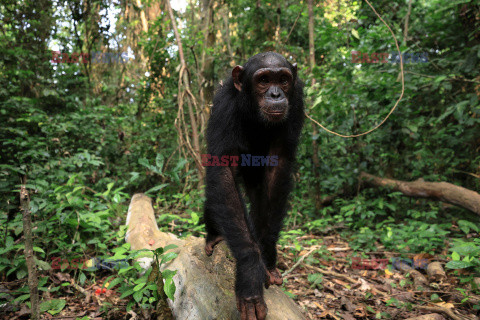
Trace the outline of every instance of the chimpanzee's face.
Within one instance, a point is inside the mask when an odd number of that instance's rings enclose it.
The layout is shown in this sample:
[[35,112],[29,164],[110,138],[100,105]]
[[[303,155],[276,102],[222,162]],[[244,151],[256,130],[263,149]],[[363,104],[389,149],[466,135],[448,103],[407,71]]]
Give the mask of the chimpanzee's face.
[[235,86],[237,90],[242,91],[242,81],[244,77],[251,77],[244,80],[249,82],[252,92],[246,92],[251,96],[259,110],[260,116],[265,120],[269,122],[280,122],[287,118],[289,110],[289,97],[294,87],[297,68],[296,64],[290,65],[284,58],[277,55],[259,54],[253,58],[251,62],[244,67],[238,66],[233,69],[232,74]]
[[283,120],[287,117],[289,109],[289,102],[288,100],[289,94],[293,86],[293,75],[290,69],[285,67],[269,67],[259,69],[253,74],[252,81],[253,93],[261,114],[267,121],[276,122]]

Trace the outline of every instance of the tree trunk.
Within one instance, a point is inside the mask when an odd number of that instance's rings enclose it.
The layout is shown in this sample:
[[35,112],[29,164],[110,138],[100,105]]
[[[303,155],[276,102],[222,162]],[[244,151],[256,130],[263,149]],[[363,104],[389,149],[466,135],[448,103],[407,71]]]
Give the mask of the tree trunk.
[[136,4],[138,7],[140,11],[140,18],[142,25],[142,29],[146,34],[148,31],[148,23],[146,19],[145,10],[142,6],[141,0],[136,0]]
[[202,85],[204,89],[204,101],[205,105],[201,107],[210,109],[213,100],[214,90],[214,55],[209,51],[214,49],[215,42],[215,31],[214,8],[214,0],[203,0],[203,4],[204,24],[204,32],[205,36],[203,49],[202,56],[202,71],[204,82]]
[[[168,269],[177,271],[174,280],[176,288],[174,301],[167,300],[176,319],[202,320],[207,319],[239,319],[239,314],[237,310],[234,291],[235,269],[234,259],[224,243],[219,244],[211,257],[207,257],[204,251],[205,239],[193,237],[182,240],[169,233],[160,232],[156,223],[151,201],[149,197],[143,194],[135,194],[132,198],[127,217],[127,224],[128,228],[126,241],[131,243],[131,249],[154,249],[172,244],[179,246],[175,250],[179,256],[167,264],[161,266],[161,270]],[[269,309],[268,319],[286,319],[295,320],[305,319],[299,307],[289,298],[285,295],[279,287],[272,286],[265,291],[265,300]],[[149,264],[148,258],[142,258],[144,263]]]
[[[312,136],[312,153],[313,169],[313,173],[315,180],[314,187],[315,193],[314,191],[315,208],[316,214],[322,207],[320,196],[320,186],[319,181],[320,181],[318,172],[319,164],[318,151],[318,146],[317,142],[315,138],[318,134],[317,126],[312,124],[313,129]],[[309,21],[308,25],[309,35],[309,60],[311,71],[312,71],[316,64],[315,57],[314,32],[313,0],[308,0],[308,13]],[[316,80],[314,77],[312,80],[312,87],[316,84]]]
[[480,215],[480,194],[471,190],[445,182],[426,182],[422,179],[411,182],[396,180],[374,176],[364,172],[362,172],[359,177],[361,181],[365,181],[373,186],[386,187],[391,187],[394,191],[399,191],[408,196],[415,197],[427,198],[457,205],[467,209],[479,215]]
[[222,16],[224,24],[224,33],[223,31],[224,42],[226,43],[228,55],[229,55],[229,60],[231,61],[231,65],[233,65],[235,61],[234,60],[234,55],[233,50],[231,45],[230,30],[230,17],[229,19],[230,10],[229,3],[225,4],[223,9],[222,12]]
[[32,229],[30,205],[30,200],[28,192],[25,186],[26,182],[26,178],[24,178],[20,190],[20,202],[23,215],[23,230],[25,241],[24,245],[25,247],[24,251],[28,273],[28,283],[30,296],[31,308],[31,319],[34,320],[39,319],[39,306],[38,285],[38,281],[36,269],[36,266],[33,249],[33,242]]
[[[205,170],[201,163],[200,152],[200,132],[198,128],[199,119],[196,119],[197,101],[190,88],[190,82],[188,69],[185,58],[182,41],[177,26],[174,14],[169,1],[165,1],[165,5],[171,21],[172,26],[178,47],[178,51],[181,67],[179,72],[178,93],[178,110],[177,117],[175,121],[175,126],[179,134],[179,143],[182,148],[186,148],[185,154],[189,154],[194,158],[199,178],[199,188],[203,183],[205,174]],[[183,107],[185,96],[187,104],[188,113],[190,120],[190,129],[184,119],[183,111]]]

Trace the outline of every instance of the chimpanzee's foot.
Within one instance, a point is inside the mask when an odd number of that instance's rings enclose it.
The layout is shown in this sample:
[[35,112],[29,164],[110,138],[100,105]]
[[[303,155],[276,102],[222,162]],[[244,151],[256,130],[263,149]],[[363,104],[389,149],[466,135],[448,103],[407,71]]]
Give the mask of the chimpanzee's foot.
[[213,254],[214,248],[217,244],[223,240],[224,240],[222,236],[219,235],[210,240],[208,236],[207,237],[205,248],[205,251],[207,255],[207,256],[211,256]]
[[264,301],[263,297],[259,296],[254,297],[242,298],[237,297],[237,307],[239,311],[241,316],[241,320],[263,320],[266,318],[268,311],[266,304]]
[[266,289],[267,288],[271,285],[277,284],[275,285],[281,285],[283,282],[282,276],[281,275],[277,268],[272,268],[274,269],[267,270],[267,280],[265,284]]

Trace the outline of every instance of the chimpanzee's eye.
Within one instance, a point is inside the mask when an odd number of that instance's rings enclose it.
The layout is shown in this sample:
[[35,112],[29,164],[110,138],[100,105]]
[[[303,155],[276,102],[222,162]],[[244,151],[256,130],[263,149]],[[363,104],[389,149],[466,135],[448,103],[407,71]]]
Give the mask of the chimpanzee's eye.
[[267,76],[263,76],[260,78],[260,82],[265,84],[269,82],[268,79],[268,77]]
[[281,80],[281,84],[283,85],[287,85],[288,84],[288,80],[287,77],[282,77]]

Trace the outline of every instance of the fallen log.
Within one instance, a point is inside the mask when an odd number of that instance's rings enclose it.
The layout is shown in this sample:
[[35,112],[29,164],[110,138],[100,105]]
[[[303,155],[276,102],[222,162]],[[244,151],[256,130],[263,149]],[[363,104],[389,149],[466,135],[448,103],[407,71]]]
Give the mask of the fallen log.
[[480,215],[480,194],[471,190],[446,182],[427,182],[422,179],[410,182],[378,177],[364,172],[361,172],[359,179],[371,185],[379,187],[389,187],[396,191],[400,191],[405,195],[413,197],[417,197],[433,199],[460,206]]
[[[135,194],[132,198],[127,217],[127,227],[126,241],[130,243],[132,249],[154,249],[172,244],[178,245],[177,249],[171,250],[178,253],[178,257],[166,264],[161,266],[161,270],[168,269],[177,271],[174,280],[176,289],[173,302],[168,298],[168,303],[176,319],[202,320],[207,319],[241,319],[237,310],[234,290],[235,268],[234,259],[226,245],[222,243],[217,246],[212,256],[207,257],[204,251],[205,239],[192,236],[184,240],[170,233],[160,232],[156,223],[151,201],[149,197],[143,194]],[[265,299],[268,309],[267,319],[296,320],[305,319],[300,308],[276,286],[271,286],[265,291]],[[152,263],[152,259],[143,257],[142,262],[146,269]]]

